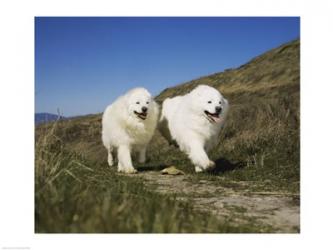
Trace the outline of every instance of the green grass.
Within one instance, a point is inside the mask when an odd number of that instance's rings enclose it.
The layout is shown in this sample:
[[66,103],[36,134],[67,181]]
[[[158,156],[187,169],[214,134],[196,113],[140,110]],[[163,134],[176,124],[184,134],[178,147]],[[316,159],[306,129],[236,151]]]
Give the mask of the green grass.
[[35,181],[36,185],[35,206],[35,232],[40,233],[139,233],[182,233],[251,232],[255,230],[259,232],[269,232],[272,228],[256,223],[244,223],[236,226],[231,219],[219,221],[210,214],[196,212],[189,202],[178,202],[175,196],[169,195],[161,195],[148,188],[139,179],[117,174],[103,164],[92,163],[75,153],[66,150],[60,138],[53,134],[57,124],[54,124],[48,134],[40,135],[36,143],[36,166]]

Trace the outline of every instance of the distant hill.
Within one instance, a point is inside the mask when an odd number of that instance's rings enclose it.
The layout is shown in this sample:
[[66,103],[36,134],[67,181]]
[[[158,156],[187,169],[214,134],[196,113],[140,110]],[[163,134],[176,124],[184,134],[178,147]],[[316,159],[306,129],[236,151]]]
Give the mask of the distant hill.
[[65,119],[64,115],[59,117],[59,115],[48,113],[35,113],[35,125],[37,125],[43,123],[59,120],[57,119]]
[[168,97],[185,94],[200,84],[204,84],[212,86],[220,90],[222,93],[227,95],[232,93],[248,91],[254,92],[269,88],[284,87],[282,86],[299,84],[300,80],[300,39],[295,40],[282,45],[254,58],[247,63],[240,66],[234,69],[226,69],[225,71],[216,73],[208,76],[204,76],[199,78],[164,90],[157,96],[157,100],[161,102]]

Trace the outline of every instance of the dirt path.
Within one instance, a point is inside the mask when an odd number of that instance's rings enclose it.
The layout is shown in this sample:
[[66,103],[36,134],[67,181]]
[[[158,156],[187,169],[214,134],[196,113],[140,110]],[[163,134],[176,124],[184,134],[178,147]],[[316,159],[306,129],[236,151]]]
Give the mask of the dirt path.
[[215,181],[206,180],[194,181],[187,175],[181,175],[175,176],[167,175],[163,175],[159,172],[145,171],[135,175],[138,178],[143,178],[148,185],[153,185],[158,193],[176,194],[177,199],[182,200],[190,200],[196,209],[203,211],[208,211],[216,216],[220,219],[225,219],[229,217],[236,218],[239,223],[253,220],[270,226],[274,228],[276,232],[285,233],[294,233],[299,232],[300,224],[300,216],[299,195],[291,194],[263,192],[250,192],[245,188],[252,183],[240,182],[235,182],[238,186],[243,185],[240,192],[238,188],[232,187],[226,187],[222,185],[217,185]]

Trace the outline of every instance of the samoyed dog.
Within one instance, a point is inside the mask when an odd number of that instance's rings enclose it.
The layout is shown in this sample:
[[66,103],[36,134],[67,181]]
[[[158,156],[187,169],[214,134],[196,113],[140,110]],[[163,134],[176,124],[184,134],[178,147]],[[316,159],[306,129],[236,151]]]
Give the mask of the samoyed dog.
[[180,150],[186,153],[194,165],[196,172],[201,172],[215,167],[215,163],[208,158],[207,153],[212,148],[217,145],[220,131],[225,121],[229,105],[228,102],[219,91],[212,87],[205,85],[200,85],[186,95],[169,98],[163,101],[159,129],[162,134],[169,142],[178,144]]
[[103,114],[102,121],[102,141],[107,150],[108,156],[108,163],[110,167],[114,164],[112,153],[113,149],[117,149],[118,161],[118,171],[125,173],[135,173],[137,172],[132,163],[131,154],[134,150],[139,153],[139,162],[144,163],[146,159],[146,148],[152,137],[157,126],[159,111],[157,103],[152,98],[150,93],[145,88],[136,88],[129,91],[124,95],[119,97],[115,102],[108,106]]

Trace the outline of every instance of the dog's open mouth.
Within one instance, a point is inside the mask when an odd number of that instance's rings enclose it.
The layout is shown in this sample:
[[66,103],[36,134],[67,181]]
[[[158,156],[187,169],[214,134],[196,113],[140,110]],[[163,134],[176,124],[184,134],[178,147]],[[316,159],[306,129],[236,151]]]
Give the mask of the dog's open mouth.
[[139,112],[134,111],[134,112],[140,119],[145,120],[147,117],[147,112],[137,113]]
[[205,110],[204,113],[205,113],[208,120],[209,121],[212,123],[216,123],[220,121],[220,113],[211,113]]

